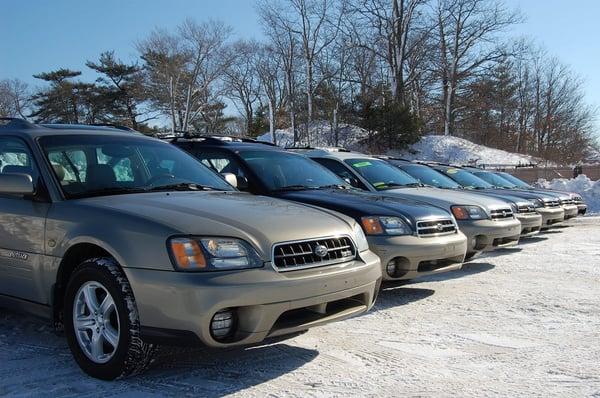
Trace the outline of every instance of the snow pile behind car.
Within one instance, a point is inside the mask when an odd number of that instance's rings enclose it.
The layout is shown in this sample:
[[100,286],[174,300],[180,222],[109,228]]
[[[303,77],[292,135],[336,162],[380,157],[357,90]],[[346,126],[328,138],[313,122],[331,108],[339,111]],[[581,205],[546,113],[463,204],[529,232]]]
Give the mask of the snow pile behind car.
[[401,157],[413,160],[423,160],[464,165],[487,164],[522,165],[540,162],[540,159],[531,156],[509,152],[477,144],[462,138],[450,136],[430,135],[422,137],[420,141],[413,145],[409,150],[395,153]]
[[[387,155],[396,156],[409,159],[414,159],[457,164],[485,164],[522,165],[540,162],[540,159],[531,156],[513,153],[476,144],[468,140],[452,136],[434,135],[425,135],[419,141],[404,151],[388,151]],[[352,124],[339,124],[337,146],[362,152],[369,152],[366,142],[369,134],[367,130]],[[314,121],[309,127],[311,138],[310,146],[317,147],[336,146],[335,135],[329,122],[325,121]],[[276,141],[279,146],[285,147],[294,146],[293,134],[290,128],[275,130]],[[270,132],[257,137],[261,141],[272,142]],[[299,135],[304,135],[305,124],[297,127]],[[295,146],[306,146],[308,142],[300,142]]]
[[544,179],[539,179],[535,185],[545,189],[549,189],[572,192],[580,194],[588,206],[588,213],[600,213],[600,181],[593,181],[585,175],[580,175],[574,179],[553,179],[551,182]]

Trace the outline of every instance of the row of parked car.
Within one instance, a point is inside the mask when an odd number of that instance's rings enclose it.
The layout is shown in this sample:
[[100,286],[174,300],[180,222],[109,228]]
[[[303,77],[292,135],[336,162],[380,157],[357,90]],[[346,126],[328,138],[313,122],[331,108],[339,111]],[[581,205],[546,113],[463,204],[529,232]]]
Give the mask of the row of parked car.
[[383,280],[401,280],[460,269],[464,262],[484,251],[510,246],[586,211],[586,206],[577,194],[536,189],[508,174],[472,168],[370,156],[337,148],[322,149],[308,148],[285,150],[274,145],[241,138],[185,135],[158,140],[132,131],[106,126],[34,124],[18,119],[4,119],[0,129],[0,304],[46,317],[64,330],[75,360],[84,371],[97,378],[112,379],[138,373],[147,367],[157,344],[202,345],[213,347],[256,344],[268,339],[293,336],[312,327],[358,315],[372,308]]

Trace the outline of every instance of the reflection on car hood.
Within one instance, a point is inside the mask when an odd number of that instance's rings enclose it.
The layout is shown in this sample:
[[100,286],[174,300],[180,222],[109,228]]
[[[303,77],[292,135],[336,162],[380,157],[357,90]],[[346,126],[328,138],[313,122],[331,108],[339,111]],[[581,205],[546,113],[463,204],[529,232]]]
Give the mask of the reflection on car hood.
[[115,211],[165,225],[182,234],[198,235],[229,236],[248,239],[269,251],[272,243],[285,241],[298,240],[342,234],[352,234],[352,220],[339,218],[331,212],[273,198],[253,195],[233,191],[231,192],[181,192],[137,194],[83,199],[76,201],[81,205]]
[[355,190],[333,189],[324,189],[322,190],[311,190],[280,192],[276,195],[281,198],[333,209],[357,219],[366,215],[400,216],[412,223],[416,221],[431,218],[451,218],[450,214],[445,210],[420,201],[398,197],[394,195],[385,195]]

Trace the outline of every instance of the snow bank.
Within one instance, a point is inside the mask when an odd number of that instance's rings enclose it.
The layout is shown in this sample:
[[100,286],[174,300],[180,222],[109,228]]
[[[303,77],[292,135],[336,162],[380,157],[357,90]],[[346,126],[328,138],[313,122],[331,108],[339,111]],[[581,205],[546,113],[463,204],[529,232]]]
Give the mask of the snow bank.
[[404,158],[411,159],[434,161],[438,162],[460,164],[492,164],[513,165],[538,163],[539,159],[531,156],[513,153],[476,144],[465,139],[451,136],[430,135],[422,137],[423,138],[406,151],[393,153]]
[[[390,151],[386,154],[410,159],[427,160],[447,163],[468,164],[492,164],[513,165],[537,163],[541,160],[531,156],[513,153],[476,144],[458,137],[435,135],[426,135],[418,142],[405,151]],[[357,126],[349,124],[340,124],[338,132],[338,146],[367,153],[369,149],[365,147],[364,142],[368,135],[368,131]],[[330,122],[324,121],[316,121],[310,125],[309,129],[311,134],[311,145],[315,147],[334,146],[335,141]],[[285,147],[293,145],[293,134],[289,128],[276,130],[275,134],[278,145]],[[270,132],[258,137],[258,140],[271,142]],[[300,125],[297,130],[302,131],[306,126]],[[307,145],[307,142],[300,142],[298,146]]]
[[563,191],[574,192],[580,194],[588,206],[588,213],[595,214],[600,213],[600,181],[593,181],[584,175],[580,175],[574,179],[554,179],[550,181],[543,179],[537,181],[536,185],[543,188]]

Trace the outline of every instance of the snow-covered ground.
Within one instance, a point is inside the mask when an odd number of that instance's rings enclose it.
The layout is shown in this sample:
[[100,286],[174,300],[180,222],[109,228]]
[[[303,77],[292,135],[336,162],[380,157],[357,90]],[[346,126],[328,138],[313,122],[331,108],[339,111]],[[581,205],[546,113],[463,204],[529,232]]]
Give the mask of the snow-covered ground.
[[[396,155],[404,158],[462,164],[472,164],[477,163],[511,165],[538,163],[540,160],[531,156],[513,153],[476,144],[458,137],[435,135],[425,135],[420,141],[413,145],[406,151],[389,151],[386,155]],[[367,138],[368,132],[360,127],[348,124],[341,124],[339,130],[339,146],[358,151],[366,152],[367,150],[361,142]],[[312,123],[310,130],[312,139],[311,146],[316,147],[332,146],[335,142],[331,129],[331,125],[325,121]],[[293,132],[289,129],[280,129],[275,132],[278,145],[285,147],[293,145]],[[271,134],[267,133],[258,137],[259,140],[271,142]],[[303,141],[299,146],[308,144]],[[304,128],[300,125],[299,129]]]
[[578,193],[582,196],[588,207],[588,212],[594,214],[600,213],[600,181],[593,181],[584,175],[580,175],[574,179],[554,179],[550,181],[543,179],[538,180],[535,185],[547,189],[551,189]]
[[44,323],[0,309],[0,395],[69,397],[94,396],[114,397],[193,396],[328,396],[552,396],[563,397],[600,396],[600,217],[586,217],[573,220],[574,226],[542,235],[519,246],[475,259],[459,271],[401,285],[385,285],[375,308],[366,315],[312,330],[291,340],[257,348],[220,351],[163,349],[152,369],[144,375],[117,382],[100,382],[82,374],[72,360],[64,338],[56,335]]

